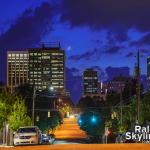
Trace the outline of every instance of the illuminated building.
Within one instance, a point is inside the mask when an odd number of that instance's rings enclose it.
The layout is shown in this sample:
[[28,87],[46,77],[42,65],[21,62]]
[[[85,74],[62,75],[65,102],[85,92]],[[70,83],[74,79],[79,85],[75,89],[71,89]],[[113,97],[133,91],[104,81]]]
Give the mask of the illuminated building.
[[65,54],[63,50],[62,51],[60,45],[54,45],[49,47],[45,47],[44,45],[40,48],[33,48],[29,49],[29,82],[32,86],[34,84],[36,88],[36,89],[40,91],[45,89],[51,87],[55,90],[64,90],[65,88]]
[[8,86],[11,90],[12,93],[13,89],[21,84],[27,83],[28,81],[28,52],[26,51],[8,51],[7,54],[7,88]]

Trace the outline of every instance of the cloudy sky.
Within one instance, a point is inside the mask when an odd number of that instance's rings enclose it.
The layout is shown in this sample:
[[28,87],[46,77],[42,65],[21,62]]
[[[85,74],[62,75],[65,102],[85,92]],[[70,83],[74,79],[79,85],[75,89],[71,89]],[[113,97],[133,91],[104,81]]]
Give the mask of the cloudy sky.
[[[1,80],[5,82],[6,80],[6,74],[4,70],[6,63],[5,58],[7,49],[11,50],[22,49],[38,46],[42,42],[49,42],[60,41],[63,49],[66,51],[67,60],[66,62],[68,74],[67,84],[69,88],[70,84],[74,84],[72,80],[77,81],[75,84],[79,83],[81,80],[81,76],[84,69],[88,67],[93,67],[98,70],[100,75],[103,80],[107,79],[112,68],[119,69],[126,72],[130,69],[130,74],[133,75],[133,67],[136,60],[135,56],[138,49],[141,51],[141,66],[142,74],[146,74],[146,59],[150,52],[150,0],[27,0],[1,0],[0,11],[0,74]],[[76,90],[81,85],[75,85]]]

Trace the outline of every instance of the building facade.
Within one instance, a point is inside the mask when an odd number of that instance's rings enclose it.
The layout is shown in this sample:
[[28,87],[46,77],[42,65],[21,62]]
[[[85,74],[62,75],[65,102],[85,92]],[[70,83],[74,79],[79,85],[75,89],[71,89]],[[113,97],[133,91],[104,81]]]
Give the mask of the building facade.
[[29,62],[28,52],[26,51],[8,51],[7,54],[7,85],[11,90],[12,93],[13,89],[21,84],[27,83],[28,81],[28,70],[29,72],[28,68]]
[[118,93],[123,92],[124,88],[125,88],[126,82],[124,81],[110,81],[108,84],[108,92],[117,92]]
[[62,51],[59,45],[58,46],[50,47],[49,47],[35,48],[29,49],[29,82],[31,85],[35,85],[35,88],[40,91],[41,91],[50,87],[55,90],[64,90],[65,88],[65,54],[63,50]]
[[83,74],[83,80],[84,94],[83,92],[84,96],[91,96],[93,94],[97,94],[98,92],[98,78],[97,71],[96,71],[92,69],[86,69]]
[[149,91],[150,89],[150,55],[147,59],[147,83],[148,85],[147,86]]

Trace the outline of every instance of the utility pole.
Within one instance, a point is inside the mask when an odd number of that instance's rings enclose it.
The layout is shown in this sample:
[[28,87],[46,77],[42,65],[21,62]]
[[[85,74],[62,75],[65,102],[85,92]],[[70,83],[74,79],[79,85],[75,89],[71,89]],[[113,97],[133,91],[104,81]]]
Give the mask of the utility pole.
[[121,84],[120,95],[120,102],[121,114],[121,120],[120,118],[121,126],[123,121],[122,115],[123,117],[123,111],[122,104],[123,106],[122,93],[122,86]]
[[54,106],[54,110],[56,110],[56,102],[54,98],[54,104],[53,108]]
[[35,114],[35,104],[36,92],[35,85],[34,87],[33,96],[32,103],[33,101],[32,108],[32,124],[34,127]]
[[140,53],[138,50],[137,55],[137,109],[136,107],[137,111],[137,119],[136,117],[137,120],[136,121],[137,125],[140,121],[140,105],[141,91],[140,75]]

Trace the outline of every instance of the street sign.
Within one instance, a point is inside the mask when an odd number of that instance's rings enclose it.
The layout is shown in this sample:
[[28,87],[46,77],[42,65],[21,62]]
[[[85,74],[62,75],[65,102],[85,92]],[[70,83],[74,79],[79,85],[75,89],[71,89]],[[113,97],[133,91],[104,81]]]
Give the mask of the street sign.
[[105,127],[105,136],[108,136],[109,135],[109,131],[108,127]]

